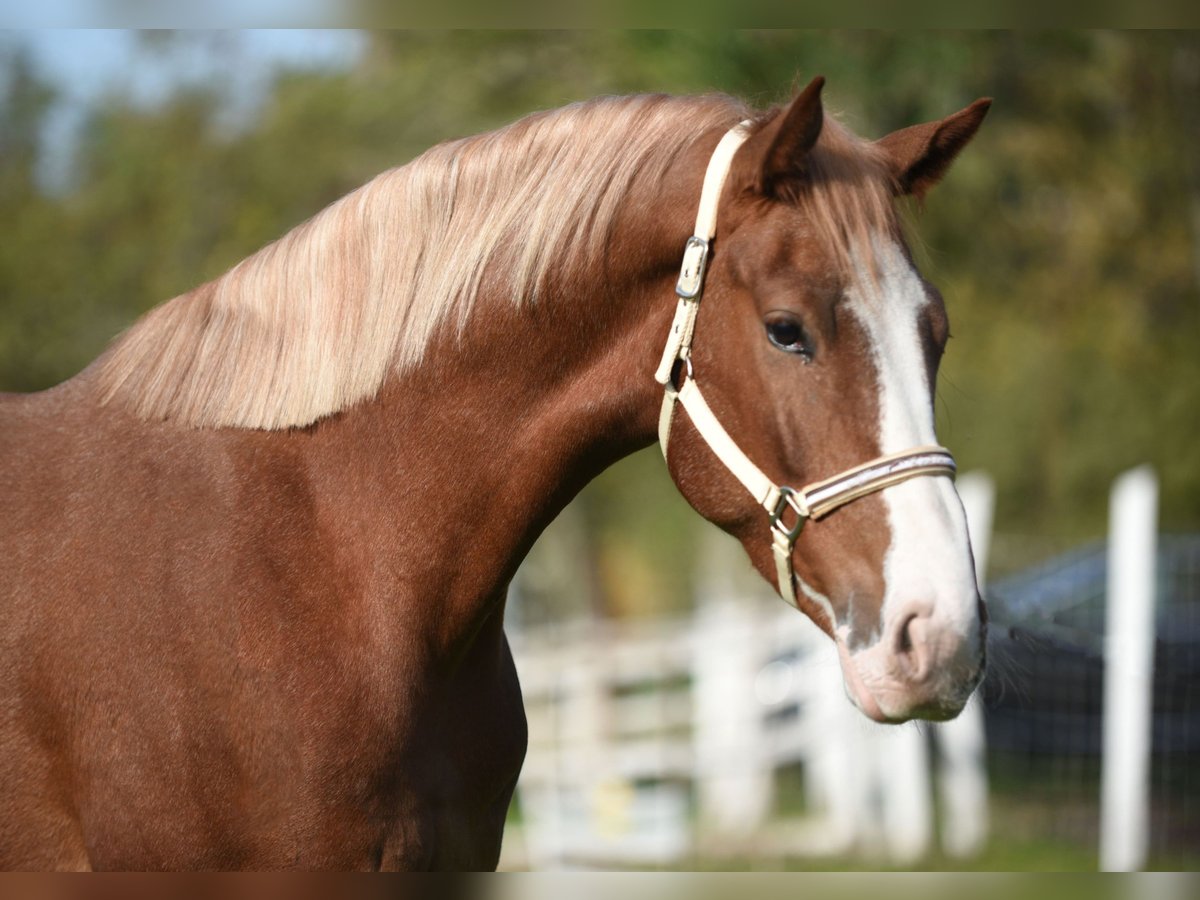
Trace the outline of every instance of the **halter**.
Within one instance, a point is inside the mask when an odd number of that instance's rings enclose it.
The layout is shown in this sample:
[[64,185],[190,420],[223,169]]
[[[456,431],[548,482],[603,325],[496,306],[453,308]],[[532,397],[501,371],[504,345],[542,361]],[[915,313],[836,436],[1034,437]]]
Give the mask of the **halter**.
[[[714,415],[695,380],[691,359],[691,345],[711,243],[715,234],[717,205],[734,153],[747,138],[749,122],[742,122],[724,135],[712,155],[704,179],[694,234],[686,241],[681,271],[676,288],[679,300],[664,352],[655,377],[665,390],[659,422],[659,439],[665,460],[668,452],[668,442],[676,404],[682,405],[697,431],[724,465],[768,513],[779,595],[788,603],[797,607],[792,551],[807,520],[817,520],[858,498],[921,475],[956,476],[956,463],[948,450],[939,446],[923,446],[878,458],[798,489],[776,484],[743,453]],[[674,384],[676,362],[682,362],[679,387]]]

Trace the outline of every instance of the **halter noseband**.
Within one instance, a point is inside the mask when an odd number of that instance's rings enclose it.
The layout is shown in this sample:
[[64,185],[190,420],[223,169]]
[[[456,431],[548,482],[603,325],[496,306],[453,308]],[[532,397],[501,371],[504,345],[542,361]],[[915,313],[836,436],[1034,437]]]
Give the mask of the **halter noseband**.
[[[711,242],[715,234],[717,205],[733,156],[748,135],[748,122],[742,122],[724,135],[712,155],[704,179],[694,234],[686,243],[681,271],[676,288],[679,302],[656,377],[665,390],[659,422],[659,439],[665,459],[676,402],[684,407],[695,428],[714,453],[769,515],[779,594],[788,604],[797,605],[792,554],[796,540],[808,519],[817,520],[858,498],[921,475],[956,476],[956,463],[948,450],[939,446],[925,446],[881,457],[798,489],[776,484],[742,452],[714,415],[695,380],[691,362],[691,345]],[[673,377],[677,362],[682,362],[681,385],[676,388]]]

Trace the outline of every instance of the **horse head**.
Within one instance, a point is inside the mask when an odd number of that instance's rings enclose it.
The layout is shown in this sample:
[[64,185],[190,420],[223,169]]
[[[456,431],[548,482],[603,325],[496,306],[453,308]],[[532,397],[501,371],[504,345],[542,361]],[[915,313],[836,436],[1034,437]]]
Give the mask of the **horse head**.
[[976,585],[964,511],[953,484],[953,458],[935,439],[933,402],[937,372],[949,333],[946,309],[938,291],[917,273],[893,206],[898,195],[924,196],[975,132],[990,105],[984,99],[943,120],[907,128],[873,143],[860,140],[823,114],[818,78],[786,107],[729,133],[713,156],[697,229],[709,214],[716,225],[690,242],[679,291],[682,299],[659,373],[667,395],[660,431],[671,474],[682,493],[699,512],[741,541],[756,568],[837,642],[848,695],[863,712],[880,722],[956,716],[983,675],[986,613]]

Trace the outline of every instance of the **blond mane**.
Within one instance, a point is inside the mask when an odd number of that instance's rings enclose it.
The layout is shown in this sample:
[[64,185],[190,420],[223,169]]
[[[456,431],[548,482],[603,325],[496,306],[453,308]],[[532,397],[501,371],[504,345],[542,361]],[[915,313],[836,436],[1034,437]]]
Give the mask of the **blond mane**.
[[[731,125],[747,113],[738,102],[726,97],[677,98],[648,95],[594,100],[534,115],[497,131],[436,146],[408,164],[384,173],[214,280],[151,311],[119,338],[100,369],[104,402],[119,401],[143,418],[172,419],[193,425],[274,429],[303,426],[375,395],[388,376],[418,366],[437,326],[451,316],[465,323],[484,284],[520,303],[536,300],[553,274],[593,262],[636,176],[663,174],[677,154],[706,129]],[[865,144],[837,126],[826,128],[813,156],[814,189],[797,198],[842,256],[879,222],[890,202],[883,181],[863,189],[864,174],[879,174]]]

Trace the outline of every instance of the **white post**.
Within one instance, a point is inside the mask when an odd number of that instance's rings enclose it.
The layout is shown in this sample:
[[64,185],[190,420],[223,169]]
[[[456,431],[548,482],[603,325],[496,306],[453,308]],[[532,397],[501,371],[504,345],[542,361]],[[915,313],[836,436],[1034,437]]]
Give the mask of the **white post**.
[[1100,866],[1103,871],[1131,871],[1144,865],[1148,841],[1148,795],[1151,740],[1152,693],[1158,484],[1151,466],[1142,466],[1122,474],[1113,485],[1110,503],[1103,723]]
[[986,575],[992,532],[995,492],[994,482],[986,473],[973,471],[960,476],[957,481],[957,489],[965,510],[974,559],[976,579],[980,592],[984,591],[986,584]]
[[909,865],[916,863],[928,852],[933,829],[932,787],[930,781],[930,764],[927,740],[921,726],[914,723],[900,726],[876,726],[864,723],[873,733],[869,736],[876,763],[876,775],[883,799],[883,819],[888,856],[894,862]]
[[694,620],[693,672],[694,746],[699,814],[702,827],[710,836],[733,840],[748,838],[768,817],[773,797],[773,773],[762,758],[763,734],[763,712],[755,697],[754,682],[762,661],[762,646],[753,609],[747,597],[739,596],[734,572],[742,554],[736,544],[714,528],[705,532],[702,588],[698,593],[698,608]]
[[[814,641],[808,637],[804,663],[801,713],[808,721],[811,734],[804,759],[806,800],[825,815],[820,829],[821,851],[833,855],[845,854],[854,849],[866,850],[872,837],[869,826],[879,818],[872,805],[875,794],[871,750],[866,741],[867,722],[846,696],[836,648],[826,635],[819,633]],[[804,622],[802,627],[815,631],[816,625]]]
[[[982,850],[987,838],[989,818],[985,730],[982,705],[977,692],[955,720],[932,727],[939,754],[938,780],[942,809],[941,843],[947,855],[959,858],[973,857]],[[966,514],[969,534],[974,555],[976,580],[981,594],[985,590],[987,562],[991,539],[995,491],[993,479],[981,472],[972,472],[959,477],[957,486]]]
[[751,836],[769,814],[772,797],[772,773],[761,758],[762,712],[755,698],[754,681],[760,665],[753,617],[735,600],[707,604],[698,612],[693,674],[694,730],[693,734],[700,818],[706,832],[733,840]]

